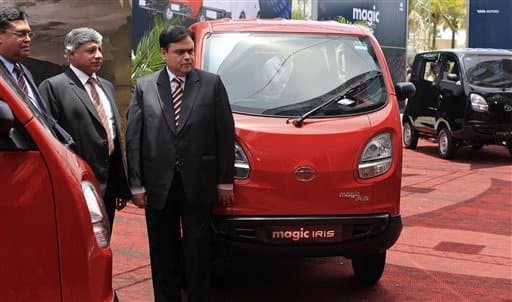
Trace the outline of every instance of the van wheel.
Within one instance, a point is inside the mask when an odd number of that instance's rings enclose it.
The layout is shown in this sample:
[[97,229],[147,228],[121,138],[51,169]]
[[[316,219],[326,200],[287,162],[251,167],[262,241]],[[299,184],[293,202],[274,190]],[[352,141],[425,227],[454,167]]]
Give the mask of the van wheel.
[[454,139],[451,135],[451,133],[449,129],[445,127],[440,130],[438,140],[438,148],[439,156],[444,159],[448,159],[452,158],[455,152],[456,148],[455,140]]
[[403,142],[406,148],[413,149],[415,149],[417,145],[418,141],[418,135],[416,131],[412,125],[410,121],[405,121],[403,127]]
[[352,257],[352,266],[357,282],[366,285],[370,285],[374,284],[379,281],[383,273],[385,265],[386,254],[385,250],[383,253],[373,254],[359,255]]

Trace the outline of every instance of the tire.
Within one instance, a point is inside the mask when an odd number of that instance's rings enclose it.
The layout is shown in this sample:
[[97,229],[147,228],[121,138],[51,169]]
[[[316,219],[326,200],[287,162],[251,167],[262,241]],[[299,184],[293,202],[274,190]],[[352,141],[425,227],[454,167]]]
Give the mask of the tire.
[[171,8],[171,4],[167,5],[165,9],[164,14],[163,14],[165,19],[167,20],[171,20],[174,16],[174,14]]
[[366,285],[372,285],[378,282],[382,275],[384,270],[386,257],[386,252],[384,251],[383,253],[362,255],[354,256],[352,259],[352,266],[356,281],[361,284]]
[[438,152],[440,157],[444,159],[448,159],[453,158],[456,148],[456,144],[454,139],[451,134],[450,130],[446,127],[444,127],[439,131],[438,142]]
[[409,149],[414,149],[417,147],[418,139],[418,134],[417,132],[410,121],[405,121],[403,125],[403,142],[405,147]]

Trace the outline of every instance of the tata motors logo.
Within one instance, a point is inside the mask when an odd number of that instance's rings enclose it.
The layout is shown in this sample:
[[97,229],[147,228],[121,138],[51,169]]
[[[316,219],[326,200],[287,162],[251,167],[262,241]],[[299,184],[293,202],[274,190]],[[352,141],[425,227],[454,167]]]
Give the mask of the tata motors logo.
[[374,5],[372,10],[365,9],[359,8],[353,8],[353,14],[352,18],[355,22],[355,20],[367,21],[370,26],[371,26],[375,23],[377,24],[381,21],[379,20],[380,12],[376,10],[376,6]]

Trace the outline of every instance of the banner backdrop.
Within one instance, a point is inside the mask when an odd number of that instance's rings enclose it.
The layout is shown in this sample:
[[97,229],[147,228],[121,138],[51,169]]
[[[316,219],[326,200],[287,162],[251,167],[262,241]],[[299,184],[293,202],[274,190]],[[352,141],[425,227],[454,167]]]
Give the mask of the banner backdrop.
[[328,0],[318,0],[318,20],[334,20],[343,19],[352,23],[366,23],[380,43],[384,53],[394,81],[404,81],[406,77],[406,62],[407,16],[408,10],[407,5],[407,0],[358,0],[350,1]]
[[512,49],[512,0],[469,0],[468,19],[468,46],[471,48],[495,48]]

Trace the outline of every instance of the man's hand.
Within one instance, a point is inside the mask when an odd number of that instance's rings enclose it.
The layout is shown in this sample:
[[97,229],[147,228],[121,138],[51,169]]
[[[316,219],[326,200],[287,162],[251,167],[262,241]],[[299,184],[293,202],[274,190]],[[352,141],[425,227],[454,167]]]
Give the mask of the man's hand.
[[115,205],[116,209],[120,211],[121,210],[126,206],[128,200],[120,198],[116,198],[115,201]]
[[139,208],[145,208],[147,205],[147,198],[145,193],[142,193],[138,194],[134,194],[132,197],[132,203],[136,205]]
[[224,208],[229,208],[233,205],[234,201],[234,195],[233,190],[227,190],[217,189],[218,193],[218,200]]

